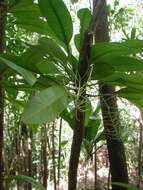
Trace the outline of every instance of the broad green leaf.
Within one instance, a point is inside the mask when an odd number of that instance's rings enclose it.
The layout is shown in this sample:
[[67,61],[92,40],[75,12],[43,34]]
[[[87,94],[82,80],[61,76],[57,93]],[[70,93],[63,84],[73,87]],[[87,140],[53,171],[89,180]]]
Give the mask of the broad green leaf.
[[15,21],[14,19],[13,24],[15,24],[22,28],[23,28],[31,32],[36,32],[40,34],[43,34],[51,36],[52,38],[56,38],[53,32],[47,23],[48,22],[46,22],[40,18],[42,16],[38,6],[37,4],[33,3],[33,1],[29,0],[21,0],[15,3],[14,4],[14,5],[10,7],[9,12],[13,14],[15,18]]
[[38,94],[31,98],[29,102],[28,102],[22,115],[22,120],[24,123],[31,124],[38,124],[47,123],[52,121],[58,117],[61,112],[66,108],[68,103],[67,98],[67,94],[64,88],[60,86],[53,86],[49,88],[42,91]]
[[122,88],[121,90],[117,91],[117,93],[118,95],[128,99],[128,98],[132,98],[136,99],[143,98],[143,91],[141,92],[140,90],[129,88]]
[[91,49],[91,62],[92,62],[102,57],[102,58],[108,54],[109,54],[110,57],[117,55],[128,55],[140,53],[143,51],[143,41],[141,40],[129,40],[121,43],[115,42],[106,43],[108,42],[98,43],[96,43]]
[[65,64],[67,60],[67,58],[65,54],[62,49],[58,46],[56,42],[51,39],[47,38],[41,38],[39,41],[39,43],[45,52],[54,59],[54,58],[58,60],[59,60]]
[[85,118],[84,125],[87,126],[89,122],[90,118],[91,115],[93,111],[92,108],[91,102],[88,98],[86,101],[86,107],[85,114]]
[[129,88],[124,88],[116,92],[119,97],[122,97],[126,99],[134,104],[141,109],[143,109],[143,89],[142,91],[137,89]]
[[80,20],[80,34],[75,35],[75,39],[74,37],[76,47],[79,51],[82,44],[84,38],[84,34],[87,29],[88,29],[91,18],[91,11],[87,8],[82,8],[84,9],[80,9],[77,14],[77,15]]
[[74,110],[70,110],[70,111],[67,109],[65,109],[61,114],[60,116],[67,122],[72,129],[74,129],[75,125],[75,114]]
[[39,16],[40,18],[41,14],[38,8],[38,5],[32,2],[34,1],[30,0],[21,0],[16,2],[9,8],[9,12],[14,14],[17,17],[18,14],[18,17],[28,17],[33,15],[31,14],[36,14],[32,16]]
[[77,50],[79,51],[81,46],[80,35],[81,34],[76,34],[74,37],[74,42]]
[[45,75],[47,76],[40,76],[37,80],[37,81],[34,85],[34,87],[37,87],[41,89],[42,87],[42,89],[50,87],[50,86],[59,85],[63,84],[64,85],[68,84],[69,80],[70,79],[68,79],[63,75],[54,75],[56,76],[52,75],[54,76],[50,75]]
[[61,42],[62,41],[66,46],[68,50],[69,47],[69,43],[72,37],[73,32],[73,28],[72,21],[70,14],[66,6],[62,0],[38,0],[39,6],[41,11],[43,15],[47,20],[48,25],[50,26],[52,30]]
[[[43,57],[48,56],[46,55],[50,56],[51,61],[59,61],[62,65],[66,67],[66,62],[67,58],[65,54],[59,46],[52,40],[48,38],[41,38],[39,41],[38,45],[32,46],[31,46],[27,49],[25,53],[24,53],[16,59],[17,63],[25,68],[38,73],[39,70],[38,69],[36,65],[39,63],[42,63],[40,62],[45,61],[46,58]],[[46,59],[49,60],[49,59],[50,58]]]
[[126,189],[128,190],[141,190],[141,189],[134,186],[134,185],[122,183],[120,182],[114,182],[111,184],[116,185],[122,187],[128,188]]
[[10,61],[4,58],[0,57],[0,58],[6,65],[19,73],[31,86],[36,82],[36,79],[33,73],[25,69]]
[[11,176],[7,179],[9,180],[13,180],[14,179],[20,181],[18,180],[32,184],[32,186],[36,188],[36,190],[46,190],[42,184],[41,184],[31,177],[22,175],[17,175],[19,176]]
[[135,73],[128,74],[120,72],[118,72],[114,73],[115,74],[109,76],[109,77],[104,78],[103,81],[109,84],[112,84],[116,86],[127,87],[138,90],[143,90],[143,77],[141,72],[139,73],[137,73],[133,74]]
[[102,64],[107,64],[107,68],[109,65],[109,67],[113,67],[115,71],[122,72],[140,71],[142,71],[143,69],[143,61],[139,59],[133,57],[125,56],[110,56],[109,54],[105,56],[100,58],[101,59],[98,59],[97,64],[95,59],[95,67],[96,69],[96,64],[100,65],[101,69],[102,68]]
[[96,80],[103,79],[108,76],[112,75],[115,71],[114,67],[112,65],[105,63],[100,63],[102,64],[99,63],[94,65],[93,64],[92,79]]
[[90,119],[88,125],[85,129],[85,139],[89,141],[93,140],[96,136],[98,132],[98,128],[99,128],[101,122],[100,119],[96,118],[94,121],[94,119]]
[[51,75],[52,74],[53,75],[61,73],[60,72],[54,63],[54,62],[46,60],[43,60],[43,61],[39,63],[36,65],[40,72],[44,74],[50,74]]

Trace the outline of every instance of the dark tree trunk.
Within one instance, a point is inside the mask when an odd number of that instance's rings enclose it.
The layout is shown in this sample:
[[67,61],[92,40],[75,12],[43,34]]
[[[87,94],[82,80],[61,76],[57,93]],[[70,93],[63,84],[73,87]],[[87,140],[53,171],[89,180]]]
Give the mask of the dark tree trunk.
[[137,187],[141,188],[140,187],[141,183],[142,169],[142,155],[143,141],[143,122],[142,124],[143,120],[143,113],[141,110],[140,114],[141,112],[141,119],[139,128],[140,132],[139,137],[139,143],[138,158],[138,180]]
[[60,189],[60,176],[61,162],[61,147],[62,149],[61,144],[61,139],[62,141],[61,137],[62,139],[62,117],[60,120],[59,133],[59,141],[58,146],[59,144],[58,157],[58,190]]
[[[104,126],[107,143],[108,152],[109,156],[110,167],[112,182],[119,182],[128,183],[128,176],[126,160],[124,146],[122,141],[120,137],[119,131],[121,126],[120,122],[118,109],[117,106],[117,102],[116,98],[114,94],[115,90],[114,87],[108,85],[101,82],[99,82],[100,100],[102,112]],[[101,1],[100,6],[105,8],[103,10],[100,18],[98,18],[100,22],[99,23],[97,29],[96,27],[95,38],[96,42],[108,42],[109,40],[108,24],[107,17],[106,4],[106,0],[97,0],[96,2]],[[124,188],[114,185],[112,185],[112,189],[115,190],[124,190]]]
[[[32,144],[33,136],[32,129],[29,129],[29,133],[28,144],[28,176],[31,177],[32,177]],[[28,190],[32,190],[32,186],[30,182],[28,185]]]
[[89,63],[88,63],[90,51],[90,47],[92,38],[91,33],[90,35],[88,31],[87,33],[86,31],[85,36],[83,43],[83,47],[81,48],[80,61],[78,72],[79,77],[76,85],[78,90],[80,91],[80,95],[77,101],[76,106],[76,118],[73,135],[73,139],[72,143],[70,159],[69,168],[68,190],[76,190],[77,182],[77,172],[79,160],[80,153],[81,147],[84,131],[84,127],[85,111],[85,107],[86,101],[85,103],[86,93],[86,86],[88,75]]
[[[6,189],[4,187],[4,171],[3,154],[3,138],[4,122],[4,92],[2,86],[0,85],[0,189],[2,190]],[[6,4],[4,0],[0,0],[0,53],[3,53],[5,46],[5,38],[4,40],[5,32],[6,15]],[[3,76],[0,76],[0,84],[1,82],[3,78]]]
[[57,183],[56,170],[56,166],[55,153],[56,153],[55,146],[55,123],[53,123],[52,128],[52,138],[51,136],[52,140],[52,160],[53,164],[52,162],[53,166],[53,176],[54,186],[54,190],[57,190]]
[[94,190],[98,189],[97,188],[97,153],[96,149],[97,147],[96,142],[94,148],[95,148],[94,159],[93,158],[94,162]]
[[76,84],[77,92],[77,101],[75,105],[76,107],[76,117],[74,129],[73,134],[73,139],[71,148],[71,152],[69,166],[68,186],[68,190],[76,190],[77,184],[77,174],[79,159],[82,141],[84,133],[84,127],[85,129],[84,122],[85,118],[86,102],[86,86],[90,72],[90,63],[89,65],[90,52],[93,36],[93,31],[95,27],[97,24],[96,23],[97,15],[99,15],[100,11],[98,8],[98,4],[94,7],[93,11],[93,15],[90,22],[89,27],[86,32],[85,31],[84,37],[80,51],[79,62],[79,67],[77,73],[77,80],[75,86]]
[[47,129],[46,125],[43,125],[41,131],[42,129],[42,142],[41,146],[42,158],[42,162],[41,160],[42,164],[42,175],[43,181],[43,185],[47,190],[47,185],[48,173],[48,169],[47,154]]

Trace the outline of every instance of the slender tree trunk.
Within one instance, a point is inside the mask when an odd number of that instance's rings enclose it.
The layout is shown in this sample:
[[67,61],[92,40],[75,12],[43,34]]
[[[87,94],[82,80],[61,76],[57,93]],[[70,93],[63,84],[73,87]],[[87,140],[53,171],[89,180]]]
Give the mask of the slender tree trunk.
[[[31,177],[32,177],[32,142],[33,136],[32,129],[29,129],[29,133],[28,144],[28,176]],[[28,190],[32,190],[32,186],[30,182],[28,185]]]
[[98,10],[99,3],[94,7],[93,11],[93,15],[90,22],[89,27],[86,32],[85,31],[84,37],[80,51],[79,61],[79,65],[77,75],[76,88],[77,86],[77,100],[75,105],[76,107],[76,117],[74,129],[73,134],[73,139],[71,148],[71,152],[69,165],[68,182],[68,190],[76,190],[77,184],[77,174],[79,159],[82,141],[83,139],[85,125],[84,127],[84,125],[86,105],[86,87],[88,79],[90,72],[90,65],[89,61],[90,57],[90,52],[93,36],[93,31],[97,23],[96,24],[97,17],[100,13],[99,8]]
[[[119,131],[121,126],[120,123],[119,115],[117,106],[117,102],[116,98],[114,94],[115,90],[114,87],[108,85],[101,82],[99,82],[100,100],[102,113],[105,132],[109,157],[110,167],[112,182],[121,182],[128,183],[128,176],[126,160],[124,146],[122,141],[119,135]],[[95,38],[96,42],[108,42],[109,40],[108,24],[107,17],[106,4],[106,0],[97,0],[96,2],[100,1],[100,6],[105,8],[104,9],[100,18],[98,18],[100,22],[97,28],[96,27]],[[115,190],[123,190],[126,189],[115,185],[112,185],[112,189]]]
[[97,146],[95,142],[94,150],[95,148],[94,156],[94,160],[93,158],[94,162],[94,190],[96,190],[97,186],[97,150],[96,152]]
[[[16,131],[15,134],[16,132],[15,137],[15,141],[16,155],[17,159],[15,160],[17,160],[16,165],[16,175],[19,175],[21,170],[20,163],[20,139],[19,135],[20,137],[19,132],[19,126],[17,131],[16,129]],[[20,183],[18,179],[17,181],[17,190],[19,190],[20,186]]]
[[61,161],[61,142],[62,128],[62,117],[60,120],[59,134],[59,148],[58,152],[59,150],[58,155],[58,190],[59,190],[60,182],[60,175]]
[[[22,146],[23,163],[23,175],[28,176],[28,130],[26,124],[22,123],[21,124],[21,132]],[[28,190],[28,183],[24,182],[24,190]]]
[[143,113],[141,112],[140,111],[141,115],[141,120],[139,128],[140,127],[139,141],[139,145],[138,158],[138,182],[137,187],[141,188],[140,187],[141,183],[141,179],[142,165],[142,155],[143,141]]
[[[6,189],[4,187],[4,171],[3,154],[3,140],[4,136],[3,138],[4,122],[4,92],[2,86],[0,85],[0,188],[2,190]],[[6,13],[7,9],[6,6],[6,2],[4,0],[0,0],[0,53],[3,53],[5,46],[5,38],[4,40],[5,34],[5,29],[6,17]],[[3,76],[0,76],[0,84],[1,84],[2,80],[3,80]]]
[[73,139],[72,143],[70,159],[69,168],[69,173],[68,190],[76,190],[77,182],[77,172],[79,160],[80,153],[81,147],[84,131],[84,125],[85,113],[86,95],[86,84],[88,76],[89,63],[88,63],[90,51],[90,47],[92,36],[87,32],[86,31],[85,36],[83,43],[83,46],[81,50],[80,61],[78,72],[79,78],[76,85],[80,95],[78,98],[76,105],[76,119],[73,134]]
[[42,143],[41,147],[42,155],[42,174],[43,182],[43,186],[47,189],[48,172],[48,168],[47,157],[47,128],[45,124],[43,127],[42,125]]
[[56,172],[56,168],[55,155],[55,133],[54,135],[55,127],[55,123],[53,123],[52,128],[52,160],[53,164],[52,162],[53,166],[53,174],[54,186],[54,190],[57,190],[57,183]]

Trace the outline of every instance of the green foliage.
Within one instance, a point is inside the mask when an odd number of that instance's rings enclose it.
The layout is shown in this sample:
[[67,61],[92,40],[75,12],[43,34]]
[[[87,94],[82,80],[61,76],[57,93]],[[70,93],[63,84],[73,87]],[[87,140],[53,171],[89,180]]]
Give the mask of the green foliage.
[[101,43],[97,43],[92,47],[91,52],[91,62],[96,60],[101,61],[99,60],[105,57],[103,56],[111,55],[109,56],[124,55],[130,55],[140,53],[143,51],[143,41],[141,40],[127,40],[127,41],[119,43],[120,42],[108,42],[110,43],[105,42]]
[[4,58],[0,57],[0,58],[6,65],[19,73],[31,86],[36,82],[36,79],[35,76],[32,74],[33,73],[23,68],[8,60]]
[[28,0],[20,0],[22,1],[17,1],[13,4],[10,7],[8,11],[13,15],[15,19],[13,19],[13,24],[15,24],[20,27],[27,30],[27,31],[34,32],[38,32],[36,33],[43,34],[53,36],[54,34],[51,29],[45,21],[39,18],[42,16],[39,9],[38,5],[33,2],[34,1]]
[[129,184],[122,183],[118,182],[111,183],[114,185],[118,185],[118,186],[127,188],[127,190],[142,190],[138,188],[133,185]]
[[36,95],[30,100],[25,108],[24,112],[22,116],[22,120],[24,123],[31,124],[41,124],[53,121],[56,117],[58,117],[61,112],[66,108],[68,103],[67,98],[67,94],[64,88],[60,86],[53,86],[49,88],[42,91],[38,94]]
[[74,37],[75,43],[77,50],[80,50],[80,48],[82,44],[84,38],[84,34],[87,29],[88,29],[91,18],[91,11],[89,9],[85,8],[81,9],[80,9],[77,14],[77,15],[80,20],[80,34],[75,35],[75,39]]
[[46,190],[42,184],[41,184],[31,177],[26,176],[22,175],[17,175],[19,176],[12,176],[7,179],[9,180],[13,180],[13,179],[18,181],[22,181],[32,184],[32,186],[33,186],[35,190]]
[[65,44],[68,51],[69,51],[69,43],[72,37],[73,33],[73,29],[72,20],[67,8],[63,1],[59,0],[39,0],[39,6],[41,11],[43,15],[46,19],[48,24],[59,40]]
[[142,102],[143,96],[143,90],[138,90],[134,88],[124,88],[120,90],[117,92],[117,93],[119,97],[121,97],[125,98],[130,101],[137,106],[142,110],[143,108],[143,100]]

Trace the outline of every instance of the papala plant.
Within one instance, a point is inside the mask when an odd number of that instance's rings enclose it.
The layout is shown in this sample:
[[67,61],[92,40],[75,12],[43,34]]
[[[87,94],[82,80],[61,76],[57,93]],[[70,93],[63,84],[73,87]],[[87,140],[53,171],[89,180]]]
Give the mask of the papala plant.
[[[79,56],[78,57],[72,53],[71,42],[73,35],[73,24],[71,16],[64,2],[60,0],[39,0],[37,4],[31,0],[11,1],[9,3],[9,7],[8,11],[13,17],[14,24],[28,31],[38,33],[40,38],[36,45],[29,45],[26,51],[21,55],[15,56],[5,53],[1,54],[0,60],[0,73],[4,74],[6,73],[7,78],[17,73],[23,78],[22,84],[20,79],[14,85],[21,89],[25,87],[32,89],[36,92],[33,95],[24,107],[24,111],[22,115],[22,121],[27,124],[41,124],[53,121],[56,118],[63,115],[70,102],[74,102],[75,112],[73,125],[74,135],[71,154],[75,156],[74,158],[71,156],[70,167],[76,167],[74,168],[70,168],[69,172],[74,172],[69,174],[69,189],[76,189],[76,177],[79,155],[85,127],[85,116],[87,108],[87,101],[86,87],[89,81],[99,80],[107,84],[114,86],[120,86],[121,88],[115,92],[116,96],[125,98],[142,108],[143,84],[143,79],[141,75],[143,70],[143,59],[137,55],[143,51],[143,41],[139,40],[127,40],[123,42],[96,43],[93,45],[92,41],[93,27],[97,27],[95,23],[98,21],[98,7],[95,7],[93,13],[87,9],[82,9],[78,11],[77,15],[80,20],[80,27],[79,34],[75,36],[75,46],[79,52]],[[3,83],[6,89],[6,79]],[[94,126],[93,124],[92,130],[94,130]],[[74,148],[78,146],[78,150]]]
[[[65,89],[69,81],[75,82],[76,76],[74,71],[78,66],[78,60],[72,55],[70,46],[70,42],[72,35],[72,24],[71,17],[66,7],[62,1],[61,5],[66,13],[65,16],[62,16],[62,24],[58,17],[58,9],[53,10],[51,9],[46,11],[46,7],[45,1],[38,1],[44,16],[49,18],[47,22],[45,20],[41,20],[43,25],[50,27],[52,30],[51,34],[48,29],[43,30],[43,32],[47,31],[49,38],[45,37],[39,40],[38,45],[30,46],[25,53],[20,56],[11,58],[10,55],[1,56],[2,73],[6,68],[10,67],[16,71],[32,86],[36,82],[34,87],[42,85],[53,86],[54,82],[57,85],[62,83]],[[106,43],[97,43],[91,48],[91,52],[90,61],[92,69],[91,80],[101,80],[107,83],[117,86],[122,86],[127,88],[122,89],[118,92],[119,96],[124,96],[130,86],[133,85],[135,89],[132,93],[137,90],[137,86],[131,82],[134,81],[141,85],[142,80],[139,81],[140,76],[132,73],[143,70],[142,62],[141,58],[137,58],[130,55],[135,55],[141,52],[143,48],[141,40],[130,40],[120,43],[114,42]],[[32,17],[31,20],[35,20],[38,26],[40,22],[40,17],[42,14],[39,10],[38,6],[31,1],[22,0],[24,1],[18,1],[10,6],[9,12],[13,14],[16,18],[15,23],[23,28],[25,28],[30,31],[38,32],[36,28],[35,23],[31,23],[31,25],[26,27],[25,26],[30,20],[28,14]],[[90,11],[87,9],[81,9],[78,14],[81,19],[81,24],[80,35],[83,36],[84,32],[87,28],[90,21],[90,16],[85,20],[83,15],[91,15]],[[52,22],[52,18],[58,22],[59,27],[54,27],[55,23]],[[36,81],[35,76],[31,72],[41,75]],[[37,14],[30,14],[30,11],[34,11],[35,10]],[[35,26],[35,30],[31,27]],[[56,42],[58,38],[59,43]],[[68,97],[74,97],[70,96],[68,93]],[[81,40],[84,37],[80,37]],[[62,48],[65,48],[64,52]],[[103,74],[103,68],[105,71]],[[52,36],[55,35],[55,38]],[[50,9],[51,3],[49,7]]]

